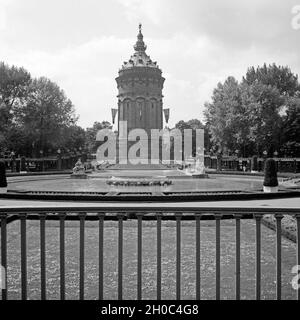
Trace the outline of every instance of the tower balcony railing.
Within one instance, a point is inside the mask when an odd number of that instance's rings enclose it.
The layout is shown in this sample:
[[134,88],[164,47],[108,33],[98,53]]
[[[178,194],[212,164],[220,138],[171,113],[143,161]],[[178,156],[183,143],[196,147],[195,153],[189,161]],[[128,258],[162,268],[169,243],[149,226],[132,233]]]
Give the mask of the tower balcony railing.
[[[32,220],[38,220],[39,230],[39,257],[40,299],[47,300],[47,283],[46,279],[47,261],[46,240],[47,220],[58,220],[59,266],[59,289],[61,301],[66,299],[66,239],[65,234],[67,221],[79,220],[79,299],[84,300],[86,292],[85,285],[86,274],[85,267],[88,262],[85,255],[86,249],[85,221],[94,221],[97,227],[98,240],[96,244],[98,253],[97,273],[98,299],[104,299],[104,265],[106,261],[104,250],[105,229],[107,221],[114,220],[118,224],[117,255],[117,296],[120,301],[124,298],[123,292],[124,272],[123,266],[124,262],[123,250],[124,244],[124,220],[131,219],[136,220],[137,244],[137,261],[136,268],[137,280],[136,285],[137,299],[148,298],[142,296],[143,282],[143,226],[146,220],[154,220],[156,244],[153,249],[156,253],[155,267],[156,271],[156,296],[158,300],[162,299],[162,223],[166,220],[175,220],[175,254],[176,272],[175,276],[176,288],[176,299],[182,299],[182,231],[181,227],[184,220],[191,220],[193,225],[190,230],[195,233],[194,261],[195,265],[195,299],[201,299],[201,250],[205,249],[201,245],[201,225],[204,219],[213,220],[215,225],[215,255],[214,259],[215,277],[215,296],[217,300],[221,298],[221,287],[222,283],[221,270],[221,245],[222,219],[233,219],[235,230],[235,297],[238,301],[241,297],[241,219],[254,219],[255,223],[255,267],[256,299],[261,299],[262,260],[261,239],[262,232],[261,227],[263,215],[270,214],[274,216],[276,223],[276,295],[278,300],[282,298],[282,245],[281,222],[283,215],[291,215],[295,217],[297,226],[297,247],[296,252],[297,264],[300,265],[300,209],[294,208],[256,208],[234,207],[206,207],[177,205],[173,207],[167,204],[160,206],[150,203],[143,205],[122,205],[118,204],[80,207],[60,205],[62,206],[37,207],[0,207],[1,231],[1,262],[4,272],[7,273],[8,261],[8,224],[15,220],[20,220],[20,254],[19,258],[21,269],[20,291],[22,300],[28,299],[28,230],[27,221]],[[6,273],[2,285],[2,300],[9,299],[9,284]],[[298,289],[297,296],[300,300],[300,290]]]

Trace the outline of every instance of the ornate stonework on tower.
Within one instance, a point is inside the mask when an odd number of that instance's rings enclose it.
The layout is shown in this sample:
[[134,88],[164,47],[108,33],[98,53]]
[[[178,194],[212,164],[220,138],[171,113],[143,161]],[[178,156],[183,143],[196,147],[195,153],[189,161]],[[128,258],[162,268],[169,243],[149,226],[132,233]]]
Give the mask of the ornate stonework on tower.
[[152,129],[163,129],[163,97],[162,93],[163,85],[165,80],[162,76],[162,72],[156,62],[153,62],[146,53],[146,46],[143,40],[143,36],[140,23],[136,44],[134,46],[135,51],[128,62],[124,62],[124,63],[119,71],[119,75],[116,79],[118,90],[118,121],[127,121],[127,125],[128,131],[138,128],[144,129],[148,132]]

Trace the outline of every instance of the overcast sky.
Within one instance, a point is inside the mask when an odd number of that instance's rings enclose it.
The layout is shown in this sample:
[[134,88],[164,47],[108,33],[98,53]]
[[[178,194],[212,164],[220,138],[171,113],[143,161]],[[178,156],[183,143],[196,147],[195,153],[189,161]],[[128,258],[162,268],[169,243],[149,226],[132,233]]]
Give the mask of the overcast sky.
[[59,84],[73,102],[80,117],[79,124],[84,127],[91,126],[94,121],[111,120],[111,108],[117,107],[117,89],[115,79],[121,66],[131,56],[138,31],[138,23],[142,22],[145,43],[148,47],[147,52],[153,60],[158,62],[166,79],[164,90],[164,108],[170,108],[170,125],[174,125],[177,121],[195,118],[202,119],[204,102],[210,100],[214,87],[229,76],[233,76],[240,80],[250,65],[262,65],[264,62],[290,66],[294,73],[300,74],[300,29],[292,29],[293,7],[300,4],[300,0],[167,0],[4,0],[0,0],[0,61],[25,67],[34,77],[45,76]]

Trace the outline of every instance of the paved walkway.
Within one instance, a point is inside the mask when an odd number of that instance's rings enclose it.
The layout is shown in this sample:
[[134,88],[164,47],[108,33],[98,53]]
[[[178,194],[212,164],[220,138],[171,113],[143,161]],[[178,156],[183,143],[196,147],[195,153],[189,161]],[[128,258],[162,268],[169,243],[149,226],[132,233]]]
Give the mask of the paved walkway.
[[291,208],[300,210],[300,197],[295,198],[270,199],[258,200],[236,201],[228,201],[192,202],[142,202],[97,202],[51,201],[18,200],[0,199],[0,208],[13,208],[36,207],[74,207],[78,208],[83,207],[113,207],[117,208],[138,207],[147,207],[164,208],[169,207],[176,208],[180,207],[189,208],[197,207],[202,208],[210,208],[214,207],[223,208],[233,208],[237,207],[246,208],[278,208],[282,209]]

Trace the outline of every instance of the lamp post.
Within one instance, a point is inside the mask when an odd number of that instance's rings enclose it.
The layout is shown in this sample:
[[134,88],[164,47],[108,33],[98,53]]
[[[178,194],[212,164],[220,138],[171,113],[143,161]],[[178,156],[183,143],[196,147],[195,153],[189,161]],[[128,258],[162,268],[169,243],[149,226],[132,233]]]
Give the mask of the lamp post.
[[238,159],[239,155],[239,151],[237,148],[235,151],[236,160],[235,163],[235,170],[237,170],[238,172],[239,168],[239,160]]
[[40,150],[40,157],[42,158],[42,162],[41,171],[44,171],[44,161],[43,154],[43,150]]
[[279,171],[279,162],[276,158],[278,157],[278,153],[275,149],[274,154],[274,155],[276,163],[276,170]]
[[222,154],[220,150],[217,152],[217,171],[221,172],[222,170]]
[[16,158],[15,153],[12,149],[10,156],[11,156],[11,171],[14,172],[16,171]]
[[62,169],[62,164],[61,153],[61,149],[58,149],[57,152],[57,169],[60,170]]
[[263,152],[263,171],[265,167],[265,163],[267,158],[268,153],[265,149]]
[[267,151],[265,149],[263,152],[264,157],[266,158],[267,156]]

